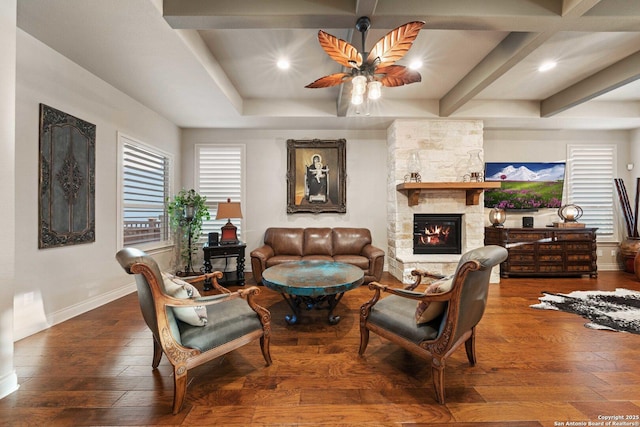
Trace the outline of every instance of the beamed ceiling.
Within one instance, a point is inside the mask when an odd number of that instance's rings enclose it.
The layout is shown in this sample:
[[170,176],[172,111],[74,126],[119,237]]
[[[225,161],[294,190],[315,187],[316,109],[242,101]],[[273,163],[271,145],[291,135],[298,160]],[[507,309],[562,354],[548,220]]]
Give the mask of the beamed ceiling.
[[[315,0],[233,0],[18,0],[18,27],[112,85],[182,127],[211,128],[312,129],[385,129],[395,118],[419,118],[484,119],[485,128],[531,129],[640,129],[640,0]],[[360,15],[372,18],[366,50],[390,30],[414,19],[427,22],[407,54],[398,64],[407,65],[414,59],[422,60],[422,82],[396,88],[383,88],[382,99],[370,108],[370,116],[355,115],[349,105],[349,87],[310,89],[303,87],[319,77],[342,71],[341,66],[328,57],[317,41],[318,29],[348,41],[361,50],[360,34],[354,24]],[[557,67],[542,74],[537,70],[541,62],[556,60]],[[292,65],[285,72],[276,67],[276,61],[286,56]]]

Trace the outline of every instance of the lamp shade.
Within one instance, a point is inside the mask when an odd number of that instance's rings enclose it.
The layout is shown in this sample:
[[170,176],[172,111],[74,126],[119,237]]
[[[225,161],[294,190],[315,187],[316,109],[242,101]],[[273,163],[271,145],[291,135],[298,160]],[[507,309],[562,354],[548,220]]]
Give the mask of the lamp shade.
[[216,215],[216,219],[220,219],[243,218],[241,208],[240,202],[231,202],[230,199],[227,199],[227,202],[219,202]]
[[242,218],[242,215],[240,202],[231,202],[229,198],[226,202],[219,202],[216,215],[216,219],[222,219],[227,218],[228,220],[226,224],[221,229],[220,244],[238,244],[237,231],[237,227],[232,224],[230,220],[232,218]]

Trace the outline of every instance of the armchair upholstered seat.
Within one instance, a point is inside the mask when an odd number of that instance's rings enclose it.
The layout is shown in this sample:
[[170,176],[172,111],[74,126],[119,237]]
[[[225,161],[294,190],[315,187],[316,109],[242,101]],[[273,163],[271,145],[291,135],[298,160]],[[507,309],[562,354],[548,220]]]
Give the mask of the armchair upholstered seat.
[[[444,372],[446,358],[464,342],[468,359],[471,366],[476,364],[475,345],[475,328],[482,317],[486,306],[491,270],[507,258],[507,251],[501,246],[486,246],[466,252],[460,260],[450,285],[451,289],[445,292],[425,293],[413,290],[428,273],[417,270],[411,272],[417,281],[407,289],[397,289],[375,282],[369,283],[369,288],[375,291],[373,297],[360,308],[360,325],[361,339],[359,355],[363,356],[368,344],[370,331],[375,333],[399,345],[420,357],[430,358],[433,382],[437,400],[441,404],[445,404]],[[444,303],[441,312],[433,320],[418,324],[416,311],[420,302],[424,305]],[[380,298],[383,292],[392,294],[384,298]]]
[[[253,301],[253,297],[261,291],[256,286],[232,292],[218,284],[217,280],[222,277],[222,272],[214,272],[191,279],[189,283],[197,283],[208,278],[212,279],[213,287],[221,294],[190,299],[181,299],[169,295],[165,282],[157,264],[153,258],[142,251],[132,248],[124,248],[115,255],[117,260],[127,273],[135,275],[138,298],[143,317],[153,336],[154,349],[152,367],[157,368],[164,353],[173,367],[174,388],[173,409],[174,414],[179,412],[185,400],[188,370],[227,353],[244,345],[259,339],[262,353],[267,365],[271,365],[270,346],[270,312]],[[180,320],[177,310],[202,310],[202,306],[206,308],[206,320],[200,327]]]

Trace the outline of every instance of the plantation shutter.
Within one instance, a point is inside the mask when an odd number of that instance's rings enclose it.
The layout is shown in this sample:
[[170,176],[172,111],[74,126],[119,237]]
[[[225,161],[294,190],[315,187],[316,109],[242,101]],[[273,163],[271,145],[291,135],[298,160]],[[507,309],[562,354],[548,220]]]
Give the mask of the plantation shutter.
[[614,195],[615,160],[615,145],[580,145],[568,144],[567,149],[567,184],[567,199],[568,203],[576,204],[583,209],[583,217],[579,220],[589,227],[598,227],[597,236],[613,240],[617,234],[614,219],[613,203],[618,203]]
[[168,240],[168,228],[165,202],[169,189],[169,169],[170,161],[167,156],[149,147],[143,145],[123,135],[119,135],[121,151],[121,172],[120,176],[122,197],[121,225],[122,231],[123,247],[146,245],[153,242],[162,242]]
[[[209,232],[220,232],[221,227],[226,224],[227,219],[216,220],[217,204],[231,198],[231,202],[240,202],[244,216],[245,205],[243,201],[243,165],[245,149],[244,145],[196,145],[196,180],[199,194],[206,196],[206,202],[211,216],[210,220],[203,222],[203,237],[207,236]],[[230,219],[237,228],[238,239],[242,240],[242,219]]]

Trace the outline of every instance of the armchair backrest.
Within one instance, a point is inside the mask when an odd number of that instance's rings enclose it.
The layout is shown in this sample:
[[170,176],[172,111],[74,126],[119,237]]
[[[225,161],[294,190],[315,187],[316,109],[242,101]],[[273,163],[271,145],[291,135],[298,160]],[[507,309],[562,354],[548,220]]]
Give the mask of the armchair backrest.
[[[507,257],[507,251],[504,247],[490,245],[471,250],[465,253],[461,258],[457,267],[454,281],[458,279],[459,274],[464,275],[460,296],[457,327],[452,342],[456,342],[460,336],[478,324],[484,313],[486,306],[489,288],[490,277],[492,268],[504,261]],[[479,263],[479,269],[467,269],[472,265],[465,265],[471,261],[475,261]]]
[[[141,250],[134,248],[124,248],[117,252],[116,258],[124,270],[129,274],[134,274],[135,278],[139,303],[144,320],[158,342],[160,342],[158,330],[158,324],[157,313],[154,301],[153,293],[147,277],[141,273],[134,273],[131,269],[134,264],[142,264],[147,272],[157,283],[157,288],[163,292],[165,291],[163,278],[159,267],[153,258]],[[179,335],[177,325],[171,308],[167,306],[167,319],[172,331],[174,338],[179,341]]]

